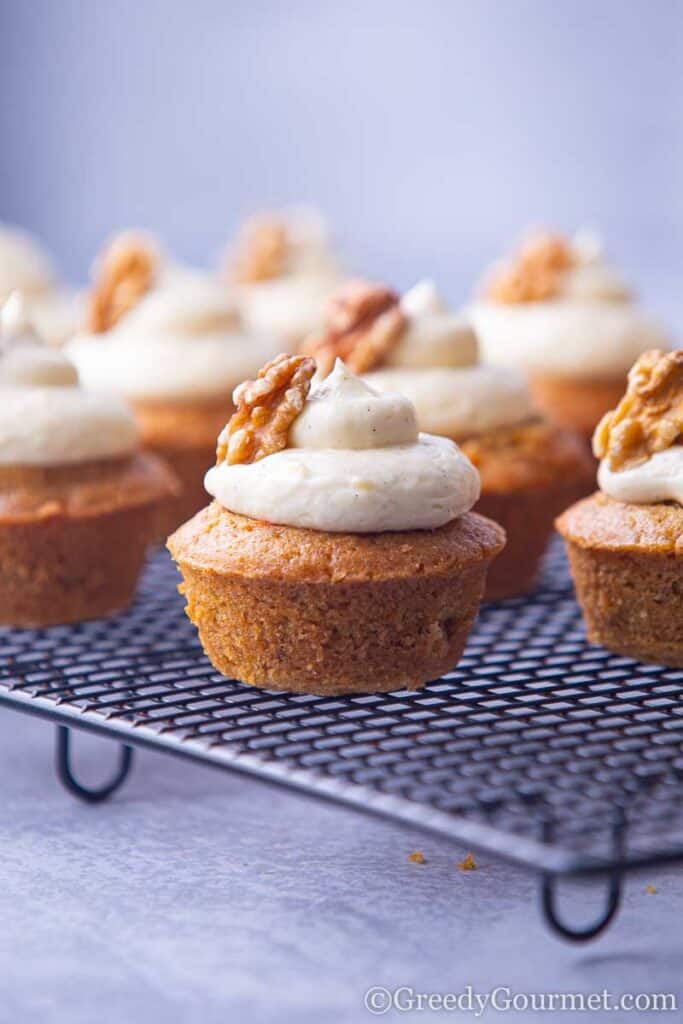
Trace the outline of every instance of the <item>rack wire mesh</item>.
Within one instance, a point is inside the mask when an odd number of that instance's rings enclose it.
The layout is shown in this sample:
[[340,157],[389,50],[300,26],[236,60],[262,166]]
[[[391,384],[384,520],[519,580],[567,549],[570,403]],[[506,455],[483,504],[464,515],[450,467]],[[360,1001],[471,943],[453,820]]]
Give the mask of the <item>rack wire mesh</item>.
[[152,556],[135,603],[128,612],[109,620],[43,630],[0,630],[0,701],[47,716],[61,725],[94,729],[128,744],[142,744],[234,769],[423,827],[538,869],[547,875],[620,875],[624,870],[683,859],[683,671],[639,664],[588,644],[560,546],[555,545],[546,561],[539,586],[532,596],[484,606],[459,666],[419,691],[344,697],[305,696],[251,688],[218,675],[206,659],[176,591],[177,572],[164,552]]

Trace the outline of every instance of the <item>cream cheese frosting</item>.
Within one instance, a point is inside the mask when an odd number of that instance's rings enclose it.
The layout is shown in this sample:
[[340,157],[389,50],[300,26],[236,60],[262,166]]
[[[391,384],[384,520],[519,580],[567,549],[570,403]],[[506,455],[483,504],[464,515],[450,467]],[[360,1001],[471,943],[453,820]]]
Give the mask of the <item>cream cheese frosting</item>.
[[137,446],[137,435],[133,416],[122,400],[112,395],[86,392],[79,387],[76,369],[63,355],[38,342],[27,321],[19,298],[15,293],[3,308],[0,320],[0,465],[24,465],[47,466],[118,457],[131,453]]
[[516,425],[537,415],[524,378],[519,372],[503,367],[479,365],[458,369],[443,367],[416,370],[382,369],[364,375],[363,379],[373,388],[400,392],[408,398],[415,408],[420,429],[460,440],[495,429]]
[[558,294],[550,299],[509,304],[485,300],[474,302],[468,313],[479,338],[484,360],[498,365],[519,366],[532,372],[571,376],[612,376],[624,374],[639,355],[649,348],[669,348],[670,341],[663,327],[653,318],[641,310],[620,274],[606,262],[599,238],[582,231],[571,242],[573,265],[562,273]]
[[401,305],[408,318],[407,328],[382,367],[364,375],[363,379],[372,387],[380,391],[398,392],[406,396],[415,408],[420,430],[460,440],[497,428],[515,425],[534,416],[535,412],[526,383],[521,373],[513,369],[478,364],[477,338],[471,326],[461,317],[450,312],[431,281],[422,281],[402,297]]
[[279,346],[271,337],[245,334],[240,324],[234,300],[224,286],[203,275],[174,266],[162,271],[156,287],[149,292],[110,330],[98,335],[79,335],[66,348],[76,365],[84,386],[97,389],[110,388],[133,399],[169,400],[178,399],[210,399],[228,393],[259,366],[276,354]]
[[319,329],[323,323],[326,305],[341,280],[340,269],[331,247],[328,228],[323,217],[315,210],[304,207],[293,207],[285,210],[279,218],[286,226],[287,240],[287,257],[284,272],[276,277],[240,284],[237,290],[239,306],[247,327],[256,333],[275,334],[282,340],[297,341],[310,332]]
[[13,290],[21,290],[26,297],[46,291],[52,286],[54,275],[52,264],[45,250],[28,233],[8,225],[0,224],[0,304],[4,301]]
[[251,463],[228,465],[225,461],[209,470],[205,479],[206,490],[231,512],[279,524],[331,532],[370,533],[401,530],[435,529],[470,510],[479,497],[479,474],[453,441],[418,433],[414,411],[408,399],[398,394],[381,395],[354,375],[338,360],[332,373],[313,387],[290,431],[288,448]]
[[598,472],[598,483],[602,492],[619,501],[640,504],[647,504],[674,500],[683,506],[683,445],[677,444],[652,455],[645,461],[631,468],[616,470],[611,469],[606,458],[601,461]]

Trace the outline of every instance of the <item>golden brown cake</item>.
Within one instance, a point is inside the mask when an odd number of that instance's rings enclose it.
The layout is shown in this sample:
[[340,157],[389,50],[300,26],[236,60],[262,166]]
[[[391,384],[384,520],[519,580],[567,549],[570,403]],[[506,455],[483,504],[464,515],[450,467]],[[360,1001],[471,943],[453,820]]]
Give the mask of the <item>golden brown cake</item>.
[[557,515],[586,491],[593,476],[593,462],[578,436],[544,422],[531,420],[516,427],[502,428],[461,442],[462,450],[479,470],[481,481],[481,496],[474,510],[499,523],[506,531],[507,542],[504,550],[492,565],[487,578],[485,600],[492,601],[524,593],[532,589],[541,559],[548,545]]
[[219,440],[217,465],[207,476],[207,487],[217,499],[174,533],[167,544],[182,573],[188,613],[213,664],[225,674],[254,685],[320,694],[371,692],[419,686],[455,667],[479,607],[488,565],[504,545],[503,529],[468,510],[478,495],[477,472],[450,441],[417,434],[414,412],[406,398],[377,395],[338,363],[333,373],[308,393],[315,364],[310,358],[281,356],[236,392],[237,410]]
[[348,283],[331,305],[326,330],[311,337],[305,347],[326,367],[338,353],[373,387],[384,393],[398,392],[407,396],[416,408],[419,428],[456,441],[481,473],[481,496],[474,509],[504,526],[508,544],[488,572],[485,600],[496,600],[524,593],[533,586],[540,560],[548,544],[557,513],[592,488],[594,474],[593,461],[579,436],[539,420],[523,376],[510,368],[482,365],[478,360],[477,338],[468,322],[449,311],[432,282],[422,281],[401,298],[383,286],[360,282]]
[[608,414],[597,429],[594,441],[596,453],[601,459],[598,480],[601,490],[567,510],[558,520],[558,528],[565,538],[578,598],[586,620],[589,639],[623,655],[673,666],[683,666],[683,443],[683,350],[666,354],[658,351],[643,354],[630,372],[628,390],[614,412]]
[[215,501],[169,538],[169,548],[183,575],[188,615],[199,629],[202,645],[213,665],[225,675],[268,688],[323,694],[366,692],[418,687],[452,669],[460,658],[481,602],[488,563],[503,545],[503,530],[472,512],[437,529],[363,534],[330,533],[271,524],[228,512]]
[[3,307],[0,355],[0,623],[23,626],[42,626],[98,617],[122,608],[131,600],[154,529],[158,507],[174,492],[175,482],[168,468],[151,454],[138,454],[134,418],[120,398],[81,390],[74,367],[60,354],[35,342],[13,298]]
[[589,440],[600,417],[616,404],[625,386],[627,369],[645,349],[669,344],[664,330],[650,317],[643,313],[621,276],[606,262],[599,239],[585,231],[572,239],[544,232],[530,236],[509,259],[498,264],[487,277],[479,300],[471,307],[472,320],[479,335],[485,360],[493,364],[518,367],[528,374],[534,399],[540,411],[559,425],[576,430]]
[[124,608],[133,598],[148,546],[156,529],[156,512],[175,484],[167,468],[152,455],[143,453],[114,459],[104,459],[72,465],[0,467],[0,623],[21,626],[45,626],[97,618]]
[[216,435],[233,409],[231,394],[236,384],[278,350],[274,340],[245,334],[235,303],[226,286],[198,272],[171,264],[148,238],[130,233],[117,237],[101,257],[89,305],[88,331],[72,341],[67,350],[87,388],[112,388],[127,399],[135,413],[143,447],[167,460],[182,486],[181,494],[169,501],[159,514],[158,535],[160,540],[204,504],[203,477],[214,461]]

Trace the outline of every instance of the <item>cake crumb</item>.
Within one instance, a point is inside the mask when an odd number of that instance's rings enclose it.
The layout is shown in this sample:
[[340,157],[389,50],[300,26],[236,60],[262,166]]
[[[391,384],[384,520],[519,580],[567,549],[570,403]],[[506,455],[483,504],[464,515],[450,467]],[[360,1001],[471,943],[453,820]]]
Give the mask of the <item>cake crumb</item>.
[[409,854],[408,859],[411,862],[419,864],[426,864],[426,859],[421,851],[415,850]]
[[657,893],[658,891],[657,887],[652,884],[648,884],[646,887],[646,891],[647,893],[652,895]]
[[477,864],[474,856],[472,853],[468,853],[463,860],[459,862],[458,867],[460,871],[472,871],[477,869]]

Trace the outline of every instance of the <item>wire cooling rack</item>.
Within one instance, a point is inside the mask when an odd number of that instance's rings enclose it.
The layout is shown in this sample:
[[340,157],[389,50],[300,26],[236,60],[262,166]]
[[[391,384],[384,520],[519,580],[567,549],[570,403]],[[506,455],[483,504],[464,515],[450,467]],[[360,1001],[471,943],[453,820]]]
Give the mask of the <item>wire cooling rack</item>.
[[[44,630],[0,630],[0,700],[15,708],[46,716],[59,724],[58,769],[63,782],[79,797],[95,801],[111,795],[124,779],[131,765],[132,745],[144,745],[246,773],[426,829],[540,870],[545,916],[567,938],[586,939],[598,934],[617,910],[623,872],[683,859],[683,671],[641,665],[587,644],[562,552],[556,543],[546,561],[540,585],[531,597],[484,606],[459,666],[420,691],[345,697],[304,696],[250,688],[220,676],[205,658],[176,590],[178,574],[164,551],[151,558],[135,606],[118,618]],[[69,763],[69,728],[74,726],[95,730],[121,741],[121,762],[115,778],[99,790],[89,790],[75,779]],[[560,876],[591,876],[608,879],[607,902],[597,920],[585,928],[574,928],[561,922],[555,906],[555,880]]]

